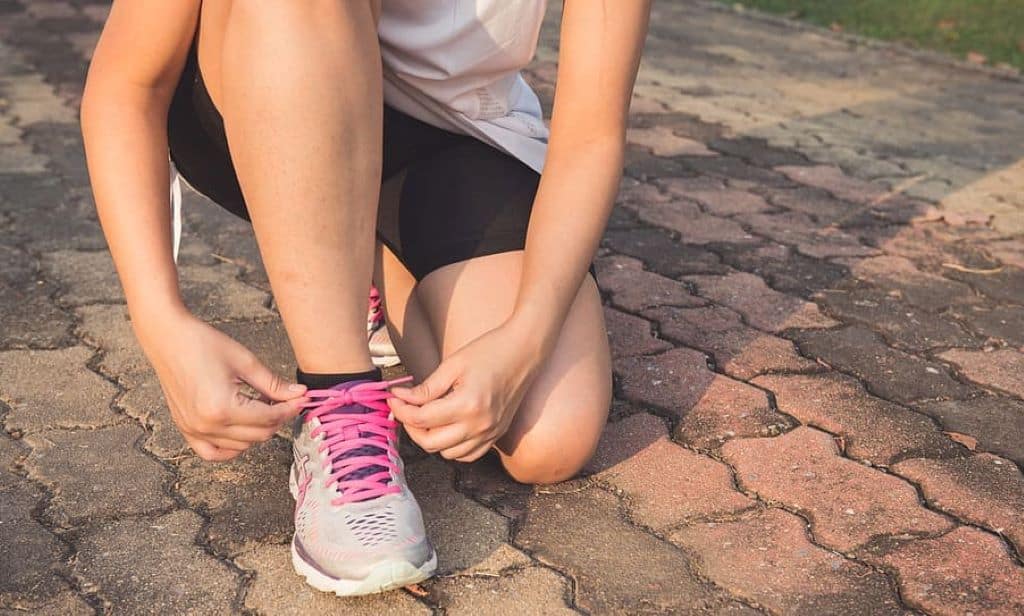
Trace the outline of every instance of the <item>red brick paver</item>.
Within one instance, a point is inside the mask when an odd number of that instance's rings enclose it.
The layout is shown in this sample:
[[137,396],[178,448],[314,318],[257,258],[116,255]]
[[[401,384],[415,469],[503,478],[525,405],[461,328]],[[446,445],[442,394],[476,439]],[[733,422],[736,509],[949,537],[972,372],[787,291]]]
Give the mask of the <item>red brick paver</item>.
[[701,353],[690,349],[678,348],[652,357],[636,358],[625,358],[616,365],[623,393],[628,399],[658,407],[680,418],[676,435],[681,442],[703,449],[715,448],[723,442],[737,436],[759,436],[778,433],[789,426],[788,419],[772,411],[765,393],[742,382],[715,373],[708,369],[706,357]]
[[979,454],[974,456],[945,460],[914,459],[901,462],[893,467],[893,471],[919,484],[926,500],[936,508],[1005,536],[1014,543],[1019,553],[1024,554],[1024,475],[1012,462],[990,454]]
[[757,493],[762,499],[792,508],[807,516],[813,533],[819,544],[844,552],[851,552],[879,535],[932,534],[950,530],[953,524],[947,519],[920,506],[914,488],[905,481],[840,456],[832,436],[813,428],[801,427],[774,439],[740,439],[729,442],[722,448],[722,455],[736,470],[740,485]]
[[589,470],[597,472],[596,477],[620,490],[629,498],[631,515],[635,521],[660,531],[686,520],[712,518],[734,513],[752,506],[754,502],[733,488],[731,470],[721,463],[683,448],[669,440],[663,420],[645,413],[639,413],[610,425],[604,434],[594,458],[588,465]]
[[884,576],[866,566],[814,545],[808,540],[804,523],[799,517],[778,509],[769,509],[735,522],[698,524],[675,531],[669,539],[695,556],[699,564],[699,571],[730,591],[779,613],[813,615],[837,613],[870,616],[901,613],[898,597]]
[[897,571],[902,596],[908,604],[929,614],[956,616],[967,614],[999,616],[1024,613],[1024,570],[1007,551],[1005,545],[992,535],[967,527],[961,527],[943,536],[933,539],[898,542],[890,551],[869,559]]

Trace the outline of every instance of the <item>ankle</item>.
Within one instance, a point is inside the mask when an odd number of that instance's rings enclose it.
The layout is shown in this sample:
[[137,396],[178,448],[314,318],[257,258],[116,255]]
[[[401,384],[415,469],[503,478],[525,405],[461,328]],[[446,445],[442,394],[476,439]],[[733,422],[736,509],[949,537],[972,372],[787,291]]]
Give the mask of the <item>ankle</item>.
[[316,389],[327,389],[343,383],[355,381],[378,381],[382,380],[382,373],[380,368],[374,368],[363,371],[355,372],[320,373],[309,373],[297,368],[296,373],[297,382],[304,385],[311,390]]

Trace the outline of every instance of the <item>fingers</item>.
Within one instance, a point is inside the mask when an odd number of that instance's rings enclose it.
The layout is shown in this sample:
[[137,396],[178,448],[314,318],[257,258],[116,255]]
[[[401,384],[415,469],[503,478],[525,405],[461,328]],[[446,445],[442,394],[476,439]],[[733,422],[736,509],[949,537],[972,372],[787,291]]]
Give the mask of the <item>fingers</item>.
[[295,418],[302,410],[302,405],[309,401],[305,398],[298,398],[270,404],[261,400],[246,397],[240,393],[222,410],[208,412],[207,422],[200,433],[222,435],[228,427],[241,426],[253,428],[268,428],[277,430]]
[[445,459],[467,462],[476,460],[489,450],[492,442],[490,439],[471,439],[452,447],[441,451],[440,454]]
[[208,461],[225,461],[230,460],[238,456],[244,450],[222,449],[204,440],[186,437],[186,441],[196,454],[202,459]]
[[245,443],[247,447],[253,444],[264,442],[269,440],[274,437],[277,431],[277,427],[228,426],[218,436],[218,438],[232,441]]
[[450,448],[463,442],[467,439],[466,428],[461,424],[452,424],[428,430],[406,427],[406,431],[412,440],[427,452],[434,453]]
[[306,391],[306,386],[289,382],[279,376],[264,365],[257,357],[247,350],[246,349],[236,361],[235,369],[243,381],[270,400],[277,401],[285,401],[303,396]]
[[421,406],[408,403],[398,398],[389,398],[388,403],[396,419],[407,427],[423,429],[431,429],[454,423],[465,414],[464,410],[465,404],[459,400],[457,395],[452,394]]
[[[453,459],[457,461],[467,463],[476,461],[490,451],[494,444],[494,441],[487,441],[465,455],[458,455],[454,453],[447,459]],[[445,452],[442,452],[442,456],[444,456]]]
[[246,426],[271,428],[275,430],[298,415],[302,410],[304,404],[309,400],[303,397],[270,404],[258,399],[239,397],[234,407],[229,409],[226,416],[225,426]]
[[461,371],[458,367],[458,363],[453,356],[440,364],[435,371],[431,374],[421,383],[410,388],[402,387],[392,387],[389,391],[401,400],[407,403],[420,406],[444,396],[452,389]]

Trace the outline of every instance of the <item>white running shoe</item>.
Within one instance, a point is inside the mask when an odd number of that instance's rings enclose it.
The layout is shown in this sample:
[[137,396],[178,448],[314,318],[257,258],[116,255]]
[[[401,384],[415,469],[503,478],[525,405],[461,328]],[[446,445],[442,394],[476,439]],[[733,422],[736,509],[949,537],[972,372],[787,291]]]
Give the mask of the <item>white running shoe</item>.
[[390,367],[398,365],[401,361],[392,342],[384,320],[382,309],[382,299],[378,290],[375,286],[371,286],[369,298],[369,307],[367,321],[368,341],[371,360],[376,367]]
[[398,453],[396,424],[386,403],[388,386],[408,379],[394,381],[353,381],[324,390],[307,391],[311,401],[295,423],[294,460],[290,475],[290,489],[296,501],[292,559],[295,570],[315,588],[342,596],[369,594],[406,586],[429,578],[436,570],[437,557],[426,535],[420,509],[404,478],[404,465]]

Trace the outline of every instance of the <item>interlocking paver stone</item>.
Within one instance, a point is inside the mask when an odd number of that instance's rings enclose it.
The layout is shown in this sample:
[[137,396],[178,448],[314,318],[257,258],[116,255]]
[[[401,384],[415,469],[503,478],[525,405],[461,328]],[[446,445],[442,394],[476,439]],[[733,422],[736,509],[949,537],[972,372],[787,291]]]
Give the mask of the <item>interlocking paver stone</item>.
[[781,166],[776,168],[795,182],[823,189],[842,199],[856,203],[869,203],[879,198],[886,193],[884,188],[876,184],[862,181],[851,177],[843,173],[840,168],[824,165],[815,166]]
[[118,401],[118,406],[124,410],[125,414],[142,422],[152,431],[142,447],[163,460],[174,460],[187,451],[187,445],[174,423],[171,416],[159,383],[155,375],[151,375],[130,388]]
[[788,419],[772,411],[765,393],[742,382],[714,373],[707,368],[706,358],[702,353],[689,349],[677,348],[655,356],[623,358],[614,366],[623,394],[627,399],[658,407],[680,418],[675,436],[679,441],[698,448],[710,449],[735,436],[758,436],[776,434],[788,428],[790,423]]
[[[4,554],[0,561],[0,610],[7,608],[22,608],[26,611],[31,611],[53,599],[66,585],[63,581],[64,563],[68,550],[56,536],[45,528],[32,515],[44,497],[42,490],[34,484],[23,480],[5,467],[0,472],[0,498],[2,514],[2,524],[0,532],[0,553]],[[3,449],[14,448],[13,441],[0,434],[0,445]]]
[[34,350],[0,352],[0,395],[11,407],[6,419],[6,428],[24,431],[37,431],[49,428],[97,427],[120,422],[123,418],[111,410],[110,405],[117,391],[115,387],[86,367],[94,353],[89,349],[78,346],[59,350],[38,351]]
[[654,336],[651,329],[651,323],[644,319],[610,308],[605,308],[604,315],[613,359],[628,356],[652,354],[672,348],[671,344]]
[[971,380],[984,386],[1002,390],[1024,399],[1024,353],[1011,349],[1002,349],[991,351],[973,351],[962,349],[953,349],[941,354],[940,357],[958,366],[960,372]]
[[0,286],[4,291],[0,296],[0,346],[5,347],[19,346],[46,347],[58,346],[66,342],[71,324],[71,316],[59,308],[50,297],[56,290],[53,284],[41,279],[35,270],[33,259],[23,250],[0,244]]
[[82,532],[77,542],[78,552],[73,568],[77,577],[90,586],[111,606],[112,611],[122,613],[145,613],[157,606],[167,612],[199,614],[221,614],[229,612],[240,580],[226,565],[209,555],[195,543],[202,521],[198,515],[190,511],[176,511],[158,517],[128,518],[100,523]]
[[1024,571],[1008,553],[1006,547],[997,537],[973,528],[961,527],[936,539],[896,541],[895,546],[870,559],[897,571],[901,595],[908,605],[927,613],[942,616],[961,616],[965,614],[990,615],[1018,614],[1024,612]]
[[964,346],[978,345],[980,341],[966,332],[962,326],[945,316],[928,313],[905,303],[885,290],[858,284],[846,284],[841,288],[822,290],[813,298],[821,302],[829,313],[847,322],[855,322],[879,332],[896,346],[915,351],[923,351],[939,347]]
[[289,544],[255,544],[251,548],[238,555],[235,561],[238,566],[254,575],[246,591],[244,602],[246,608],[266,614],[294,615],[343,613],[355,616],[399,616],[428,615],[432,613],[430,608],[416,600],[410,595],[400,591],[381,595],[371,595],[363,597],[339,598],[332,594],[318,591],[310,586],[293,571]]
[[872,392],[884,398],[903,403],[927,399],[950,399],[967,398],[977,393],[974,389],[954,379],[943,365],[888,347],[874,332],[859,326],[848,326],[841,329],[797,332],[794,337],[800,350],[806,355],[819,358],[828,364],[863,379]]
[[668,202],[673,200],[671,195],[664,191],[658,183],[650,182],[643,182],[625,175],[620,182],[620,188],[617,198],[618,203],[647,202]]
[[1019,553],[1024,554],[1024,474],[1011,462],[990,454],[980,454],[964,458],[943,460],[913,459],[903,461],[893,467],[893,471],[920,485],[926,500],[936,508],[1004,535],[1015,544]]
[[790,372],[813,371],[819,369],[818,364],[799,355],[792,342],[745,326],[737,313],[721,306],[706,306],[697,308],[682,308],[666,307],[644,311],[644,316],[658,323],[660,336],[708,353],[714,358],[716,366],[728,375],[738,379],[748,379],[767,372]]
[[10,605],[10,609],[0,601],[0,613],[4,616],[19,616],[25,613],[30,613],[36,616],[87,616],[95,614],[95,609],[82,598],[73,591],[58,591],[59,585],[55,588],[48,588],[49,591],[54,592],[53,596],[40,603],[13,601]]
[[855,205],[835,198],[823,190],[802,186],[797,188],[789,189],[772,188],[763,191],[761,199],[767,198],[767,202],[774,206],[806,214],[822,225],[837,223],[857,209]]
[[[267,299],[266,294],[237,280],[237,267],[227,264],[220,264],[211,268],[187,264],[178,268],[182,295],[190,309],[198,316],[205,319],[221,319],[270,318],[275,314],[266,307]],[[63,303],[76,306],[85,304],[123,302],[123,294],[108,253],[104,252],[57,251],[43,256],[44,270],[65,288],[60,298]]]
[[599,259],[596,265],[598,280],[603,290],[611,294],[611,300],[613,304],[629,312],[638,312],[644,309],[663,305],[684,306],[704,305],[705,301],[691,294],[684,284],[643,269],[641,262],[630,257],[614,256]]
[[632,613],[657,611],[693,612],[712,607],[720,601],[715,593],[704,586],[690,571],[687,559],[673,547],[619,519],[619,504],[613,496],[595,487],[572,495],[536,495],[531,499],[529,515],[513,541],[547,563],[572,576],[577,582],[577,602],[582,608],[599,613],[617,612]]
[[709,149],[701,142],[675,135],[670,128],[662,126],[651,128],[633,128],[628,130],[627,137],[627,142],[649,148],[655,155],[667,157],[683,155],[696,156],[716,156],[717,154]]
[[887,255],[868,258],[856,262],[851,265],[851,271],[854,276],[888,290],[898,292],[907,303],[927,311],[936,312],[954,305],[970,301],[973,295],[967,286],[936,275],[920,271],[908,258]]
[[969,400],[934,402],[917,405],[918,409],[934,418],[948,431],[969,435],[976,440],[978,449],[989,451],[1010,459],[1024,467],[1024,402],[1010,398],[991,396],[985,396]]
[[771,146],[763,139],[741,136],[742,137],[720,138],[709,140],[709,146],[714,150],[743,159],[752,164],[763,166],[774,167],[785,165],[793,165],[806,164],[806,157],[792,150],[777,148]]
[[838,323],[823,315],[816,305],[775,291],[767,286],[763,279],[751,274],[739,272],[720,277],[704,276],[691,276],[684,278],[696,286],[698,294],[740,312],[751,326],[770,332],[777,332],[792,328],[825,328],[834,326]]
[[231,462],[212,464],[190,455],[179,463],[177,492],[192,506],[204,510],[209,521],[205,530],[207,539],[218,554],[229,556],[236,554],[246,546],[258,543],[279,543],[291,539],[294,502],[288,491],[288,471],[291,461],[291,445],[282,439],[276,438],[252,447]]
[[830,258],[867,256],[879,253],[878,249],[863,245],[855,235],[831,225],[822,225],[807,215],[796,211],[785,211],[778,213],[766,213],[740,214],[735,217],[744,223],[752,232],[780,243],[794,246],[799,253],[809,257],[821,259]]
[[129,387],[145,379],[151,372],[151,368],[134,335],[126,306],[120,304],[95,304],[77,307],[74,311],[79,320],[76,330],[88,343],[97,347],[103,352],[98,365],[101,371],[106,375]]
[[646,413],[639,413],[607,426],[594,457],[586,466],[600,480],[606,482],[627,495],[627,507],[633,520],[660,531],[689,519],[707,519],[735,513],[752,506],[755,502],[734,489],[731,471],[722,463],[680,447],[670,441],[663,420]]
[[686,192],[683,196],[700,204],[711,214],[726,217],[738,214],[752,214],[776,210],[762,197],[746,191],[724,188],[720,190],[695,190]]
[[718,242],[745,243],[756,243],[756,238],[748,233],[737,223],[729,219],[705,214],[695,202],[679,199],[666,203],[629,202],[624,206],[635,211],[640,219],[650,224],[662,227],[679,233],[683,242],[701,245]]
[[53,494],[48,512],[60,525],[69,526],[106,518],[145,513],[172,507],[175,503],[165,492],[171,481],[171,474],[160,464],[139,450],[137,446],[144,433],[137,425],[126,424],[93,430],[56,430],[28,435],[24,441],[33,449],[25,464],[30,476],[49,486]]
[[848,553],[879,535],[930,534],[951,530],[952,522],[918,505],[916,491],[909,483],[840,456],[831,435],[812,428],[800,427],[784,435],[771,439],[737,439],[725,444],[722,449],[724,459],[736,469],[737,479],[742,486],[770,502],[781,503],[808,517],[817,544]]
[[407,473],[409,484],[422,508],[427,531],[438,553],[440,573],[451,573],[470,568],[486,559],[502,546],[508,537],[508,523],[505,518],[455,491],[453,468],[436,457],[420,459],[408,466]]
[[820,290],[830,288],[842,281],[848,273],[846,268],[837,264],[808,257],[785,245],[775,243],[754,246],[720,245],[716,246],[724,261],[732,267],[761,277],[774,289],[783,293],[809,299]]
[[730,156],[722,156],[709,158],[692,157],[688,156],[679,158],[687,168],[702,174],[707,174],[724,178],[728,180],[736,180],[760,183],[767,185],[774,185],[785,186],[790,184],[784,176],[769,170],[751,165],[738,158]]
[[568,581],[549,569],[534,566],[510,572],[500,576],[461,576],[445,578],[434,585],[439,604],[443,606],[446,614],[474,616],[503,616],[509,614],[535,614],[539,616],[577,614],[569,605],[572,593]]
[[461,492],[486,505],[490,508],[513,520],[521,521],[526,513],[528,501],[533,492],[533,487],[513,481],[504,470],[496,453],[492,453],[471,464],[458,466],[456,489]]
[[756,378],[753,383],[773,393],[780,411],[796,418],[802,423],[820,428],[844,438],[846,455],[879,466],[887,466],[901,459],[912,457],[947,457],[957,455],[959,451],[955,443],[942,435],[934,424],[926,417],[895,404],[868,394],[855,379],[834,373],[817,375],[769,375]]
[[778,613],[813,616],[831,614],[871,616],[902,613],[897,595],[885,577],[866,566],[814,545],[808,540],[804,522],[797,516],[778,509],[769,509],[736,521],[700,523],[672,532],[670,539],[694,557],[698,571],[733,594]]
[[681,243],[673,240],[669,232],[656,228],[639,228],[633,229],[617,230],[613,229],[607,232],[604,239],[604,245],[619,253],[640,259],[646,264],[649,269],[663,276],[674,278],[690,274],[720,274],[729,271],[728,267],[722,264],[718,255],[696,245]]
[[978,289],[987,296],[995,300],[1012,303],[1017,305],[1024,304],[1024,267],[1008,265],[993,271],[977,272],[954,270],[947,273],[951,277],[956,278]]
[[[1006,344],[1024,348],[1024,309],[1014,305],[1005,305],[992,308],[973,306],[964,310],[960,310],[955,313],[958,318],[965,321],[971,329],[988,338]],[[964,343],[954,343],[946,346],[968,346]]]

